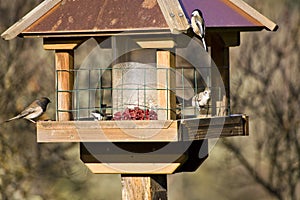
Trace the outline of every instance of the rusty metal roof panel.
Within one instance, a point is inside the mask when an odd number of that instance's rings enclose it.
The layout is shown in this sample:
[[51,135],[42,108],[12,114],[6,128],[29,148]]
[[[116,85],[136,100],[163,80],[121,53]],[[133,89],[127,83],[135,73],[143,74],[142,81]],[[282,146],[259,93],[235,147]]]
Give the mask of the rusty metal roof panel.
[[167,29],[169,28],[156,0],[63,0],[62,2],[50,10],[45,15],[30,26],[21,33],[46,33],[69,32],[88,32],[111,31],[141,30],[150,29]]
[[[189,19],[192,12],[196,8],[202,10],[208,30],[217,29],[227,29],[237,31],[252,31],[265,29],[269,30],[276,31],[278,27],[275,23],[270,20],[241,0],[45,0],[42,4],[34,9],[18,22],[3,33],[1,37],[5,39],[11,39],[18,35],[23,36],[45,37],[54,36],[102,35],[109,35],[115,32],[132,31],[152,31],[158,33],[169,33],[175,30],[184,31],[189,27],[187,19]],[[186,19],[182,14],[183,10]]]
[[205,19],[206,25],[209,28],[259,28],[263,29],[264,25],[258,21],[253,18],[245,12],[229,1],[227,0],[180,0],[182,5],[184,8],[187,16],[189,17],[193,10],[197,8],[201,10]]

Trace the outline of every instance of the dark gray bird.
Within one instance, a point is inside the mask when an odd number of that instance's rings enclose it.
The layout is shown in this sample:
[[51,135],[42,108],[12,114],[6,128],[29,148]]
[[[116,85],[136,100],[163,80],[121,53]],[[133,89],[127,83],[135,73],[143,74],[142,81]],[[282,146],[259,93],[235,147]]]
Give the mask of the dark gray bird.
[[205,20],[204,20],[202,12],[198,9],[194,9],[191,16],[191,26],[193,30],[194,33],[199,36],[202,41],[205,51],[209,51],[208,50],[205,40],[205,31],[206,27],[205,24]]
[[32,120],[39,117],[46,111],[48,103],[52,102],[46,97],[41,97],[41,98],[34,101],[28,106],[19,114],[16,116],[5,121],[6,122],[8,122],[14,120],[23,118],[28,120],[34,123],[36,123],[36,121]]

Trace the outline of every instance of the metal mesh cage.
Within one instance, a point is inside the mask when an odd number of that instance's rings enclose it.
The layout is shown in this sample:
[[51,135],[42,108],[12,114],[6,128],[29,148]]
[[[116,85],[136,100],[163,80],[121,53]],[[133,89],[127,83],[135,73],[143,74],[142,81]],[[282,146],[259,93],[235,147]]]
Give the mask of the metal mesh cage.
[[[223,110],[228,109],[226,104],[219,102],[224,102],[222,95],[222,84],[212,84],[217,68],[211,65],[210,61],[190,63],[183,53],[187,54],[184,49],[177,48],[170,51],[174,58],[174,63],[170,66],[165,66],[156,61],[159,59],[157,52],[167,50],[153,49],[135,49],[135,42],[127,39],[120,42],[116,42],[110,41],[111,46],[107,47],[103,47],[97,44],[97,53],[93,52],[93,57],[89,58],[89,62],[82,63],[70,71],[74,76],[74,85],[72,90],[68,91],[61,91],[57,90],[57,97],[60,92],[71,92],[73,97],[72,101],[73,105],[71,110],[57,110],[57,112],[66,112],[73,113],[73,120],[95,120],[91,113],[98,111],[105,116],[104,120],[153,119],[151,120],[181,119],[197,117],[201,116],[208,117],[212,115],[216,115]],[[199,109],[192,105],[192,98],[197,94],[205,90],[207,87],[211,92],[211,97],[209,103]],[[120,48],[115,47],[116,43],[124,49],[128,49],[119,54]],[[56,70],[56,77],[64,71]],[[200,60],[203,55],[199,54],[195,59]],[[94,60],[101,60],[95,63]]]

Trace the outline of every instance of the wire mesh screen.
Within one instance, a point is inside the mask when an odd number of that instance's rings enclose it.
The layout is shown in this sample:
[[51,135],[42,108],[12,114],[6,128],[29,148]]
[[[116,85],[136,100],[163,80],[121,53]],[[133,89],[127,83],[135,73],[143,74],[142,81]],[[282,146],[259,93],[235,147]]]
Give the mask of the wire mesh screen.
[[[137,120],[182,119],[202,116],[206,117],[211,116],[213,108],[218,110],[222,109],[226,105],[218,104],[222,99],[220,87],[214,87],[207,85],[211,80],[211,67],[202,67],[200,72],[193,67],[186,67],[167,68],[154,65],[130,62],[116,64],[112,67],[104,68],[95,67],[75,69],[70,71],[74,74],[74,87],[71,91],[73,98],[73,105],[72,110],[57,110],[57,112],[72,112],[74,120],[96,120],[92,113],[97,112],[103,114],[106,120],[129,120],[133,119]],[[193,97],[208,89],[212,95],[206,105],[199,107],[193,104]],[[57,90],[57,93],[66,92]],[[56,73],[63,72],[58,70]],[[215,101],[215,105],[211,104]]]
[[[142,48],[139,46],[139,42],[144,40],[148,42],[157,39],[151,35],[137,36],[121,36],[111,37],[105,40],[98,39],[98,40],[91,39],[76,49],[75,63],[77,67],[69,72],[74,75],[74,85],[72,90],[68,91],[62,91],[56,90],[58,97],[59,93],[68,92],[72,94],[72,103],[73,105],[71,110],[57,110],[57,112],[65,112],[72,113],[74,120],[118,120],[128,120],[132,119],[141,120],[152,120],[181,119],[197,117],[206,117],[228,113],[229,108],[226,102],[224,85],[218,69],[213,63],[208,53],[199,45],[199,41],[182,34],[171,39],[179,46],[170,49]],[[172,56],[172,63],[166,64],[163,51]],[[164,40],[159,39],[159,44],[164,45]],[[56,76],[58,77],[63,71],[58,70]],[[84,49],[83,53],[79,54],[78,51]],[[97,117],[100,113],[101,117]]]

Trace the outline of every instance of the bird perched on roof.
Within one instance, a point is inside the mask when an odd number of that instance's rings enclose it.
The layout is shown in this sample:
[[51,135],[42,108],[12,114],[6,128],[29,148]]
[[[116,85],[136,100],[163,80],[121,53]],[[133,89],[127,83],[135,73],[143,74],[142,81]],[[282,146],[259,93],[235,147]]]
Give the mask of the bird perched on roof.
[[198,108],[199,111],[203,108],[208,105],[210,98],[210,94],[211,92],[209,88],[206,88],[204,91],[197,94],[192,98],[192,106]]
[[106,117],[105,114],[104,114],[101,112],[97,110],[95,110],[91,112],[91,114],[96,122],[97,121],[105,120]]
[[47,97],[41,97],[41,98],[34,101],[28,106],[19,114],[16,116],[5,121],[3,122],[8,122],[14,120],[23,118],[28,120],[34,123],[37,123],[33,119],[40,117],[46,110],[47,109],[47,105],[51,102]]
[[193,30],[194,33],[199,36],[202,41],[205,51],[208,51],[208,49],[206,45],[205,38],[205,30],[206,28],[205,23],[202,12],[198,9],[194,9],[191,16],[191,26]]

